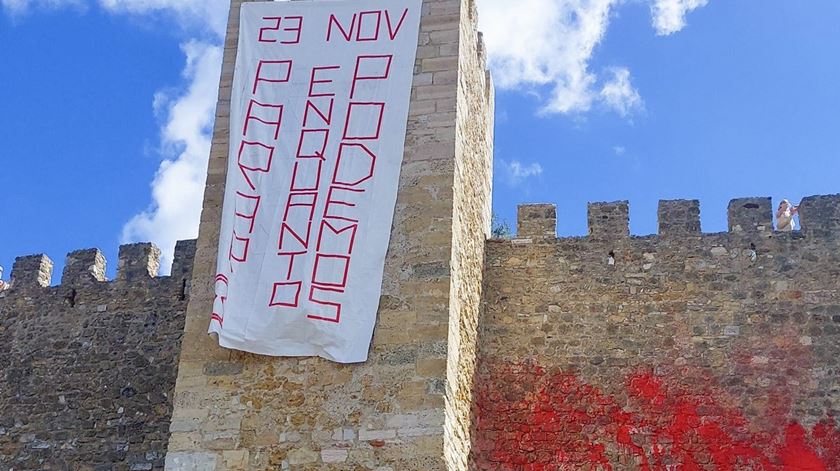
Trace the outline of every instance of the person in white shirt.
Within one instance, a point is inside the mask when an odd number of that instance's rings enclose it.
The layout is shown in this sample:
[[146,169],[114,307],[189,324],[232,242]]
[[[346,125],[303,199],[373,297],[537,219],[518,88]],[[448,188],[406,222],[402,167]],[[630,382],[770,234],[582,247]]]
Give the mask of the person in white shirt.
[[2,280],[2,278],[4,270],[2,266],[0,266],[0,291],[7,290],[10,286],[10,285]]
[[798,206],[792,206],[788,200],[782,200],[776,213],[777,225],[777,231],[791,231],[796,227],[792,217],[798,214]]

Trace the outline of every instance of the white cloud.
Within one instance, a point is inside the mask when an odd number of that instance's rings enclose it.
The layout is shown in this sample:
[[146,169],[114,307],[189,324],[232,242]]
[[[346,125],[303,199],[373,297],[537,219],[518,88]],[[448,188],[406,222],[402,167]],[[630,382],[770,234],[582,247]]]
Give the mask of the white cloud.
[[[505,89],[525,90],[529,92],[546,87],[550,89],[549,95],[543,99],[541,111],[545,113],[575,114],[589,111],[595,103],[602,103],[624,115],[638,109],[642,102],[641,95],[630,85],[628,69],[620,67],[608,68],[606,80],[591,68],[592,57],[608,30],[612,12],[628,0],[479,0],[479,14],[480,28],[485,34],[490,65],[497,85]],[[645,0],[650,2],[658,34],[669,34],[683,28],[686,13],[706,4],[708,0]],[[616,75],[616,71],[627,71],[625,76]]]
[[626,68],[621,67],[619,68],[612,68],[609,72],[612,76],[603,86],[599,94],[602,101],[605,105],[617,112],[622,116],[628,116],[631,112],[639,110],[643,108],[643,102],[641,97],[637,90],[631,85],[630,76],[630,71]]
[[159,245],[164,253],[163,267],[167,267],[171,261],[175,243],[179,240],[197,237],[211,138],[213,121],[222,56],[221,47],[195,41],[191,41],[181,46],[188,60],[183,75],[189,86],[181,96],[172,96],[162,92],[156,94],[154,102],[158,112],[165,114],[165,123],[161,131],[161,152],[166,159],[161,164],[152,185],[152,207],[137,215],[124,226],[122,238],[124,243],[150,240]]
[[623,156],[626,152],[626,148],[623,146],[614,146],[613,148],[613,152],[618,156]]
[[591,91],[598,78],[589,70],[589,62],[596,46],[602,39],[609,23],[609,12],[617,0],[480,0],[479,22],[485,34],[490,63],[496,83],[501,87],[510,89],[533,86],[552,86],[551,96],[544,105],[544,111],[561,113],[580,112],[589,110],[596,95]]
[[691,11],[707,5],[708,0],[653,0],[651,7],[653,21],[653,25],[658,35],[670,35],[683,29],[686,24],[686,15]]
[[520,185],[527,179],[540,176],[543,172],[541,165],[537,163],[524,164],[517,160],[510,161],[500,160],[502,173],[507,184],[513,187]]
[[228,0],[0,0],[0,4],[13,14],[21,14],[32,8],[86,7],[93,3],[97,3],[106,10],[113,13],[144,14],[160,13],[171,15],[186,29],[195,30],[208,30],[220,38],[224,36],[229,5]]
[[115,13],[146,14],[159,12],[173,15],[186,28],[207,28],[219,38],[223,38],[225,32],[229,5],[229,0],[97,0],[103,8]]
[[0,0],[0,4],[11,13],[15,15],[21,14],[27,11],[31,7],[35,7],[53,9],[65,7],[77,7],[82,8],[87,5],[87,0]]

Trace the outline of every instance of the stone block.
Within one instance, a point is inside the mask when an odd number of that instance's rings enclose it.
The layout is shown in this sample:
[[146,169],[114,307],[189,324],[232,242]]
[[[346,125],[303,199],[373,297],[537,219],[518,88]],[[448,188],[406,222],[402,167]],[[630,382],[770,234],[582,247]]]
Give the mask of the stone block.
[[195,257],[197,245],[197,240],[183,240],[177,242],[174,253],[174,258],[171,270],[171,276],[175,278],[190,278]]
[[173,453],[168,453],[165,460],[165,471],[215,471],[217,462],[217,455],[213,453],[191,452],[177,452]]
[[145,279],[157,276],[159,271],[161,253],[160,249],[153,244],[149,243],[137,243],[139,244],[124,245],[119,248],[119,255],[118,274],[117,279],[121,281],[132,281]]
[[700,204],[698,200],[663,200],[659,202],[658,211],[659,235],[664,236],[678,237],[683,236],[695,236],[701,234],[700,213]]
[[556,227],[557,221],[556,206],[552,204],[528,204],[519,206],[517,212],[517,238],[552,238],[556,237]]
[[598,239],[617,239],[629,237],[629,203],[625,201],[608,203],[588,203],[588,216],[589,236]]
[[840,195],[827,195],[823,196],[812,196],[803,199],[799,206],[799,213],[802,232],[807,236],[826,237],[832,236],[837,237],[840,233]]
[[11,283],[13,288],[40,287],[46,287],[50,285],[51,281],[53,266],[54,265],[51,259],[45,255],[37,255],[18,257],[14,263],[11,275]]
[[771,198],[767,197],[756,197],[754,198],[744,198],[734,199],[729,203],[728,210],[728,226],[730,232],[743,232],[747,233],[764,232],[769,232],[773,230],[773,214]]
[[71,252],[67,257],[62,277],[62,285],[83,284],[93,282],[102,282],[106,281],[105,275],[106,265],[106,261],[104,255],[97,249],[89,249]]

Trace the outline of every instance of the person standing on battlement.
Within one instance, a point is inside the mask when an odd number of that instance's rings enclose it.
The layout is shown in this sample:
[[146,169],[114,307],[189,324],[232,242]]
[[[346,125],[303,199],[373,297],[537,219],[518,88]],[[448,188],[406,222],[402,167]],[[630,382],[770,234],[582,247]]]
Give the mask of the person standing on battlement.
[[0,266],[0,291],[3,291],[9,288],[11,286],[7,283],[2,280],[4,270],[2,266]]
[[798,214],[798,206],[792,206],[787,199],[783,199],[780,204],[776,213],[777,225],[777,231],[791,231],[796,227],[792,217]]

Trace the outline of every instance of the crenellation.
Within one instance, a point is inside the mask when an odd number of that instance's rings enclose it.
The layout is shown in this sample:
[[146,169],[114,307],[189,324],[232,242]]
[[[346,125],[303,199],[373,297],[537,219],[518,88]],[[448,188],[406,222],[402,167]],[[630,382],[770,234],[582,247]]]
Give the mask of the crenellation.
[[[74,286],[100,283],[107,284],[110,280],[106,276],[106,258],[99,249],[93,248],[73,251],[67,255],[59,286]],[[160,260],[160,251],[154,244],[142,243],[120,246],[121,267],[118,274],[117,281],[135,281],[147,278],[169,278],[159,276]],[[35,287],[51,287],[54,262],[46,255],[40,255],[22,256],[17,258],[13,267],[10,284],[11,290]],[[196,239],[177,241],[170,277],[183,280],[189,278],[195,261]]]
[[608,203],[588,203],[588,217],[589,237],[599,239],[619,239],[629,237],[630,233],[629,228],[629,201],[620,201]]
[[[175,379],[189,291],[184,281],[192,269],[191,249],[193,241],[178,243],[174,277],[136,278],[129,282],[108,282],[105,278],[105,258],[98,249],[79,250],[69,253],[60,286],[49,286],[53,262],[45,255],[18,257],[14,269],[14,285],[0,295],[0,332],[5,337],[0,349],[0,469],[134,469],[139,470],[162,469],[166,455]],[[151,253],[150,244],[139,244],[140,252]]]
[[484,40],[484,36],[482,32],[477,32],[477,51],[479,63],[482,67],[486,69],[487,63],[487,56],[486,45]]
[[824,195],[822,196],[813,196],[804,198],[799,205],[799,214],[802,233],[808,236],[824,237],[835,235],[840,233],[840,195]]
[[190,240],[183,240],[176,243],[173,262],[170,274],[173,278],[188,278],[193,266],[197,247],[197,241],[194,239]]
[[[701,235],[696,216],[700,207],[695,201],[663,202],[660,207],[661,234],[641,237],[543,239],[529,244],[498,240],[487,242],[479,353],[473,409],[475,424],[471,469],[640,469],[638,456],[662,456],[660,463],[686,464],[703,463],[698,469],[735,469],[708,459],[709,454],[737,458],[742,466],[758,455],[767,463],[797,459],[790,447],[792,429],[819,469],[838,469],[838,441],[820,442],[822,436],[840,436],[840,376],[829,373],[840,369],[840,294],[837,287],[840,259],[840,235],[837,230],[838,196],[805,198],[802,202],[803,233],[758,231],[765,224],[767,201],[747,198],[734,205],[741,230]],[[743,449],[732,450],[734,437],[746,444]]]
[[556,206],[553,204],[526,204],[518,206],[517,215],[517,238],[555,238],[557,221]]
[[122,281],[132,281],[140,279],[151,278],[155,277],[159,274],[161,252],[159,248],[153,244],[149,243],[137,243],[139,244],[121,245],[119,251],[119,259],[117,280]]
[[82,270],[73,273],[88,279],[83,284],[67,281],[60,286],[20,290],[20,283],[0,298],[0,331],[4,336],[4,344],[0,349],[0,469],[40,470],[101,469],[162,469],[166,453],[173,394],[187,299],[179,295],[182,283],[169,277],[156,278],[144,283],[100,283],[90,274]]
[[729,203],[728,210],[728,226],[730,232],[743,232],[754,233],[771,232],[773,229],[773,215],[771,198],[767,197],[755,197],[751,198],[744,198],[734,199]]
[[37,287],[48,287],[51,283],[54,263],[47,255],[40,254],[35,255],[19,257],[15,260],[11,275],[11,287],[19,289]]
[[658,206],[658,215],[659,235],[673,237],[700,235],[701,231],[700,216],[700,204],[698,200],[661,200]]
[[94,248],[75,251],[68,254],[66,260],[61,281],[61,285],[67,285],[84,284],[94,282],[105,282],[106,260],[103,254],[99,249]]
[[[728,208],[729,233],[703,233],[701,228],[699,200],[660,200],[658,207],[658,234],[643,237],[631,236],[634,240],[648,238],[667,238],[671,240],[668,246],[676,249],[690,248],[688,244],[681,246],[681,238],[703,237],[710,240],[728,235],[758,242],[762,239],[753,237],[759,234],[777,238],[787,238],[791,240],[802,240],[812,237],[833,237],[840,234],[840,195],[822,195],[803,198],[799,208],[802,230],[789,233],[772,230],[772,213],[770,209],[770,198],[744,198],[732,200]],[[627,201],[612,203],[589,203],[588,208],[589,236],[585,239],[596,242],[608,241],[614,244],[630,237],[629,230],[629,205]],[[555,238],[556,214],[555,204],[522,204],[517,209],[517,237],[520,242]],[[579,239],[579,237],[560,237],[559,239]]]

